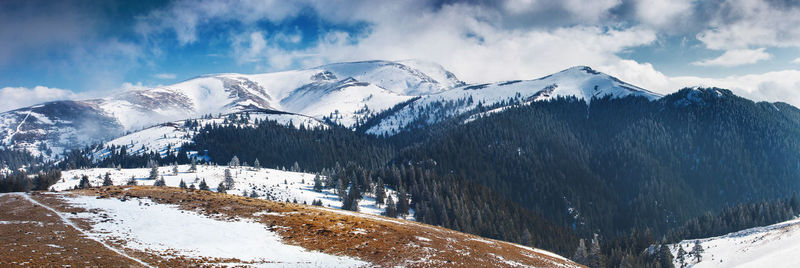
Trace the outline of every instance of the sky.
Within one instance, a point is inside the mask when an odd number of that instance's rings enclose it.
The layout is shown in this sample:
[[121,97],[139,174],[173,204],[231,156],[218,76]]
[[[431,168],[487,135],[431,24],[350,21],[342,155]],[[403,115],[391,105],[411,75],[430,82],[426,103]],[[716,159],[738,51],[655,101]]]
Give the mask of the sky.
[[46,101],[100,97],[130,89],[171,84],[209,73],[261,73],[304,68],[335,62],[381,59],[386,60],[420,59],[438,63],[466,82],[474,83],[536,78],[574,66],[585,65],[656,92],[666,94],[688,86],[715,86],[730,89],[738,95],[759,101],[781,101],[800,106],[800,26],[800,2],[787,0],[598,0],[588,1],[568,0],[446,1],[407,0],[403,1],[309,0],[74,1],[0,0],[0,112]]

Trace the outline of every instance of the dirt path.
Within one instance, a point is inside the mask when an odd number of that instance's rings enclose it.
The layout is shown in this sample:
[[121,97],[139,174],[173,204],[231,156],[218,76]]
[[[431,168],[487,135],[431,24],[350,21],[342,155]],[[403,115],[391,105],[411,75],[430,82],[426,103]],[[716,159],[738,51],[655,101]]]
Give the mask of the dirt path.
[[0,266],[18,265],[36,267],[65,266],[84,267],[88,266],[123,267],[151,267],[142,262],[89,237],[78,228],[70,221],[54,210],[30,198],[27,194],[14,193],[0,195],[0,253]]

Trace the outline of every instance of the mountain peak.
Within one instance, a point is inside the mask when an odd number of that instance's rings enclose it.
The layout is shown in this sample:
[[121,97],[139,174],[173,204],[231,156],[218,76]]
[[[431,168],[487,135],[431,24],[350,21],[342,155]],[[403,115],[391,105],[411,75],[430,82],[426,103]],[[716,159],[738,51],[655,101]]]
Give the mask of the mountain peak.
[[594,75],[603,74],[600,72],[595,70],[588,66],[582,65],[577,65],[579,66],[574,66],[561,71],[560,73],[586,73]]

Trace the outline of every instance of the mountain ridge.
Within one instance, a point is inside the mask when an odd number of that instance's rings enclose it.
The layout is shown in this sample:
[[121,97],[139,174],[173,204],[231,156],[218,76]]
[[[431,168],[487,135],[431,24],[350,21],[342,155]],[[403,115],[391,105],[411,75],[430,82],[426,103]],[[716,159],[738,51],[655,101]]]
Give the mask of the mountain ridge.
[[[252,111],[274,111],[301,115],[355,129],[359,128],[370,134],[381,135],[393,135],[403,130],[426,126],[456,116],[478,116],[479,110],[488,107],[498,109],[519,103],[548,100],[558,97],[574,97],[590,103],[592,99],[609,95],[614,98],[632,95],[654,100],[663,96],[597,71],[587,66],[575,66],[550,75],[530,80],[518,80],[478,84],[467,84],[438,64],[415,60],[391,61],[373,60],[329,64],[305,69],[259,74],[220,73],[203,75],[170,85],[129,90],[106,97],[79,101],[54,101],[0,113],[0,134],[3,148],[23,149],[33,154],[53,158],[70,149],[111,140],[131,131],[136,131],[160,124],[207,116]],[[382,120],[373,120],[368,128],[359,126],[379,114]]]

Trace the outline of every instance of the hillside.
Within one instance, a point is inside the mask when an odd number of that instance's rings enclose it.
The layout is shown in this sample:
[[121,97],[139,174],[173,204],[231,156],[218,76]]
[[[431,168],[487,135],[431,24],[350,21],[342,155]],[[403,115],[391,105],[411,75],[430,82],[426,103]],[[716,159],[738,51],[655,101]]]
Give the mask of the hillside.
[[[674,262],[675,267],[796,267],[800,264],[800,259],[796,259],[796,254],[800,248],[800,219],[795,219],[773,225],[748,229],[716,237],[684,240],[669,247],[675,257]],[[702,251],[696,250],[702,247]],[[682,249],[683,253],[678,252]]]
[[[333,189],[314,190],[315,174],[296,172],[265,168],[257,168],[242,166],[234,167],[203,165],[197,165],[195,171],[190,170],[191,165],[180,165],[176,166],[166,166],[158,168],[159,177],[164,179],[166,186],[178,187],[182,180],[187,187],[198,188],[201,181],[205,181],[211,191],[218,191],[217,187],[224,179],[225,170],[229,170],[235,183],[233,187],[225,191],[229,194],[278,201],[295,202],[303,204],[310,204],[314,201],[320,201],[324,207],[342,208],[342,201]],[[87,176],[91,185],[96,186],[102,185],[106,173],[114,185],[126,185],[132,177],[136,180],[137,185],[153,185],[156,180],[149,179],[151,169],[147,168],[129,169],[103,168],[68,170],[61,173],[61,180],[49,188],[55,191],[62,191],[74,189],[78,186],[82,177]],[[359,212],[379,215],[385,210],[385,206],[376,204],[374,195],[366,195],[359,203]],[[386,189],[387,196],[391,196],[397,201],[396,190]],[[327,181],[326,177],[320,177],[320,181]],[[178,173],[173,172],[177,166]],[[413,210],[412,215],[409,219],[413,219]]]
[[194,265],[205,266],[228,265],[259,266],[269,265],[357,267],[362,266],[485,266],[579,267],[574,263],[548,252],[499,241],[491,240],[418,223],[318,207],[275,202],[208,192],[167,187],[136,186],[132,187],[107,187],[61,193],[0,194],[0,204],[16,209],[0,211],[5,243],[0,243],[3,251],[11,254],[0,255],[0,264],[46,265],[50,264],[148,266],[168,267]]

